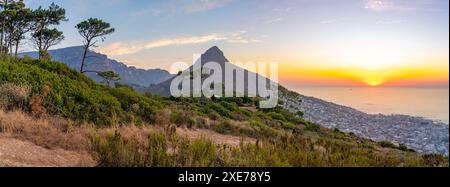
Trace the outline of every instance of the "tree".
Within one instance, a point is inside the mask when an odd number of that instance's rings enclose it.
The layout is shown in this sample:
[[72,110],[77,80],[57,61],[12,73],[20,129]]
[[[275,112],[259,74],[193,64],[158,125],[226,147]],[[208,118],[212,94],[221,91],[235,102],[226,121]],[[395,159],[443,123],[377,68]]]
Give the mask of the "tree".
[[109,86],[111,85],[111,82],[119,81],[120,79],[120,75],[112,71],[108,71],[104,72],[101,72],[97,74],[104,79],[104,83]]
[[8,35],[9,37],[8,29],[10,24],[11,16],[12,12],[10,10],[10,6],[11,2],[15,2],[12,0],[0,0],[0,6],[2,9],[1,13],[0,11],[1,26],[1,30],[0,47],[0,54],[7,54],[10,46],[7,44],[11,43],[7,41],[10,41]]
[[0,13],[1,28],[0,41],[0,55],[3,54],[7,53],[7,48],[5,44],[4,44],[6,24],[7,20],[7,16],[5,15],[9,1],[10,0],[0,0],[0,7],[2,10]]
[[85,71],[85,63],[87,52],[88,52],[90,47],[96,47],[96,43],[99,42],[95,39],[100,38],[102,42],[106,39],[106,35],[112,34],[115,30],[114,28],[111,28],[110,24],[100,19],[94,18],[89,18],[89,19],[80,23],[76,25],[76,30],[77,28],[79,33],[84,39],[84,52],[82,60],[80,69],[80,73],[84,73]]
[[38,31],[40,32],[33,33],[32,37],[33,39],[33,43],[35,43],[35,45],[40,45],[39,54],[39,58],[42,59],[50,59],[50,57],[48,53],[48,49],[52,46],[59,44],[63,39],[64,41],[64,37],[62,32],[56,29],[51,29],[45,28],[45,29]]
[[[34,43],[36,48],[39,52],[39,57],[41,60],[41,54],[47,54],[48,47],[49,41],[59,41],[56,39],[61,39],[62,33],[53,29],[47,28],[53,25],[59,25],[63,21],[67,21],[65,14],[65,9],[53,3],[52,3],[48,9],[44,9],[40,7],[33,12],[34,18],[34,31],[32,35]],[[59,36],[52,39],[49,36]]]
[[33,14],[31,9],[25,7],[25,5],[22,1],[17,2],[13,2],[10,4],[11,8],[10,8],[12,13],[11,15],[11,19],[9,27],[11,43],[9,44],[10,46],[15,45],[15,58],[16,56],[17,58],[19,45],[21,40],[25,38],[25,34],[29,32],[32,28]]

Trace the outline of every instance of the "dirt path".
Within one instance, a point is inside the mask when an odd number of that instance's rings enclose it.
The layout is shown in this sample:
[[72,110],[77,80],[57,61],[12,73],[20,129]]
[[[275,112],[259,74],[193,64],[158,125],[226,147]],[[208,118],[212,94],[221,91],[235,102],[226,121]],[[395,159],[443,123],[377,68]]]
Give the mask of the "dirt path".
[[51,150],[41,147],[29,142],[14,139],[10,138],[4,138],[0,137],[0,167],[66,167],[89,166],[95,166],[95,162],[94,162],[89,154],[82,154],[71,151],[68,151],[60,149],[55,150]]
[[[48,149],[34,144],[28,141],[24,141],[8,137],[4,137],[0,136],[0,167],[74,167],[83,166],[88,167],[96,165],[89,154],[82,154],[77,152],[60,149]],[[238,147],[242,140],[246,143],[255,143],[256,140],[249,138],[242,139],[242,137],[220,134],[210,130],[198,129],[196,130],[177,128],[177,135],[191,139],[207,138],[217,144],[226,144],[234,147]]]
[[255,143],[256,141],[255,139],[249,138],[247,137],[243,139],[240,137],[236,136],[226,135],[220,134],[210,130],[200,129],[192,130],[180,128],[177,128],[177,133],[179,136],[186,137],[190,139],[198,139],[203,137],[210,140],[215,143],[218,144],[226,144],[231,146],[238,147],[240,144],[241,140],[244,140],[244,143]]

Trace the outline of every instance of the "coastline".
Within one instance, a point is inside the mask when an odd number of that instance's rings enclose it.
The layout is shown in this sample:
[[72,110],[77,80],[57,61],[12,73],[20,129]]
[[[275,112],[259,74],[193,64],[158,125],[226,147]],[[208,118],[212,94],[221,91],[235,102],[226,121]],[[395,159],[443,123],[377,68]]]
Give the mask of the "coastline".
[[450,90],[446,87],[373,87],[335,87],[331,86],[315,87],[306,87],[298,87],[294,90],[303,95],[321,99],[343,106],[347,106],[366,113],[376,115],[380,114],[387,115],[407,115],[415,117],[420,117],[444,123],[449,124],[449,99],[448,94]]
[[[364,138],[370,139],[374,141],[382,141],[386,140],[398,144],[403,144],[415,150],[420,153],[429,154],[440,154],[449,155],[449,127],[448,123],[416,116],[395,114],[396,115],[374,114],[369,114],[350,107],[337,104],[313,97],[306,96],[299,94],[297,98],[282,98],[286,101],[283,107],[291,111],[300,111],[304,112],[304,118],[309,121],[322,125],[324,127],[332,129],[336,128],[347,133],[353,133]],[[298,103],[293,101],[298,99]]]

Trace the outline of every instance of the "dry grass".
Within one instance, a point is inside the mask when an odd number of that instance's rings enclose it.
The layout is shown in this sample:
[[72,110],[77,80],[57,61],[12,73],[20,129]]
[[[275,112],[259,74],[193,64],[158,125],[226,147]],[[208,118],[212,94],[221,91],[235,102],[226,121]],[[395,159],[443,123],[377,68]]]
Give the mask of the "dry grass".
[[164,109],[160,111],[159,111],[155,117],[155,123],[159,125],[168,125],[170,124],[171,112],[169,109]]
[[10,83],[2,83],[4,84],[0,84],[0,109],[13,110],[23,108],[24,105],[30,94],[31,90],[32,89],[28,86],[21,85],[17,85]]
[[89,143],[87,137],[88,134],[94,131],[93,127],[85,126],[75,126],[73,122],[62,118],[52,117],[43,118],[39,119],[31,117],[30,116],[19,111],[9,112],[0,111],[0,132],[2,136],[10,137],[35,143],[37,145],[49,148],[61,148],[66,150],[83,151],[87,151],[89,147]]
[[[173,125],[166,125],[152,126],[148,125],[140,126],[131,125],[127,126],[116,126],[105,128],[96,128],[95,126],[86,124],[79,125],[70,120],[58,117],[54,117],[48,116],[40,118],[33,117],[21,111],[4,112],[0,109],[0,137],[7,137],[30,142],[48,149],[61,149],[79,152],[91,152],[91,147],[89,137],[95,134],[104,137],[115,132],[119,132],[124,138],[135,141],[141,145],[148,145],[148,137],[151,133],[158,132],[164,133],[170,137],[175,134],[193,140],[203,137],[210,139],[217,144],[227,144],[232,146],[236,146],[242,141],[241,137],[226,135],[222,135],[209,130],[189,129],[184,128]],[[256,140],[248,138],[245,142],[254,143]]]
[[220,134],[210,130],[203,129],[191,130],[182,128],[178,128],[177,130],[177,134],[182,137],[193,140],[198,139],[203,139],[203,138],[211,141],[216,144],[221,145],[228,145],[234,147],[239,147],[242,143],[247,144],[254,144],[256,143],[256,139],[246,137],[242,137],[227,135]]

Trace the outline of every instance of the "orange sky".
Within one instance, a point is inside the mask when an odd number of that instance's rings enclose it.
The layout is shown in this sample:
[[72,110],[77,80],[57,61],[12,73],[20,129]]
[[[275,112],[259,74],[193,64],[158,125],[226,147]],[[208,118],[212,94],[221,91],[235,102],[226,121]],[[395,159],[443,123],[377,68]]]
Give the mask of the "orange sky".
[[279,73],[281,82],[286,83],[297,84],[308,83],[306,84],[311,85],[362,86],[443,86],[448,85],[449,75],[449,68],[448,64],[419,64],[412,66],[388,66],[375,69],[366,69],[359,67],[318,67],[313,65],[307,66],[297,66],[291,63],[292,64],[280,64],[280,71]]

